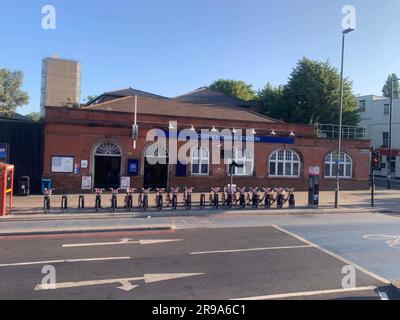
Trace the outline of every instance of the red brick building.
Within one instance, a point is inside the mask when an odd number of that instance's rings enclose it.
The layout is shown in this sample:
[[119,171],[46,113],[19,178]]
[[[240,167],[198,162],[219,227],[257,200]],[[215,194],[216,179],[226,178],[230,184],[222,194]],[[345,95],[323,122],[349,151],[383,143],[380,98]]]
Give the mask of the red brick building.
[[[151,129],[157,128],[168,131],[170,121],[177,121],[178,129],[192,128],[199,133],[201,129],[254,129],[256,140],[253,153],[238,155],[238,161],[247,164],[242,168],[235,169],[234,183],[240,186],[283,186],[294,187],[298,190],[307,190],[309,167],[320,167],[321,186],[322,190],[333,189],[335,184],[335,165],[332,153],[337,149],[337,140],[318,137],[313,126],[286,123],[255,113],[247,102],[220,94],[206,88],[202,88],[183,96],[171,99],[132,89],[106,93],[79,109],[46,106],[45,127],[45,144],[43,177],[51,179],[56,192],[84,192],[83,188],[88,191],[96,187],[110,188],[119,186],[121,177],[130,176],[130,185],[137,188],[144,186],[194,186],[196,191],[208,191],[211,186],[223,186],[229,183],[230,178],[228,166],[222,160],[220,164],[212,164],[212,151],[211,144],[191,154],[193,161],[187,165],[177,164],[162,164],[150,165],[146,159],[153,157],[168,158],[168,150],[156,150],[152,147],[153,143],[146,141],[146,134]],[[368,189],[369,167],[369,141],[361,140],[344,140],[341,168],[341,189]],[[133,148],[132,127],[134,120],[135,94],[137,98],[137,121],[139,129],[136,149]],[[178,147],[185,143],[179,140]]]

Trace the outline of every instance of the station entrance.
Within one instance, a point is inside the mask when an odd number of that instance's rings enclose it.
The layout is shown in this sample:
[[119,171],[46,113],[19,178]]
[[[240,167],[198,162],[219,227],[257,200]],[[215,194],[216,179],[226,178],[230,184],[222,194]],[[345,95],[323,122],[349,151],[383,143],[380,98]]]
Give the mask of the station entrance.
[[168,155],[168,151],[163,145],[155,143],[149,146],[146,150],[144,154],[144,177],[143,184],[144,188],[166,188],[168,181],[168,162],[169,160]]

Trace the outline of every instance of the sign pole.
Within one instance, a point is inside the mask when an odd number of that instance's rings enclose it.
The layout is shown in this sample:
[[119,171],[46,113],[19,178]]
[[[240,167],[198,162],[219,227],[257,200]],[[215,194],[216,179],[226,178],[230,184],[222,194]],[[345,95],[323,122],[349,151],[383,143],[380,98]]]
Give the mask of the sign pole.
[[372,161],[373,157],[373,148],[370,154],[370,165],[371,183],[371,207],[375,207],[374,192],[375,194],[375,185],[374,170],[374,166]]

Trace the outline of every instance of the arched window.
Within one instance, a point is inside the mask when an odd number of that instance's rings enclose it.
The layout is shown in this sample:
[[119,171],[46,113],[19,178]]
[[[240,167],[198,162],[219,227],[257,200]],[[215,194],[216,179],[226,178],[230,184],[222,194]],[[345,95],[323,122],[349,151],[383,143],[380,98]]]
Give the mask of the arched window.
[[121,156],[122,154],[122,152],[119,146],[116,144],[112,142],[104,142],[97,147],[94,154],[96,156]]
[[299,155],[295,151],[289,150],[278,150],[270,155],[269,160],[269,175],[273,177],[300,177],[300,167],[301,163]]
[[192,150],[191,167],[191,174],[194,175],[208,175],[209,173],[209,152],[207,148],[203,147],[198,147],[200,148],[195,148]]
[[[240,165],[243,165],[243,167],[235,167],[234,171],[234,175],[239,176],[250,176],[253,174],[254,166],[254,159],[253,155],[247,148],[243,149],[235,148],[234,150],[234,154],[233,158],[236,163]],[[229,165],[228,167],[228,173],[229,171]]]
[[147,157],[160,158],[167,158],[168,156],[168,151],[164,144],[155,142],[157,143],[150,144],[146,149],[145,154],[146,159]]
[[[351,178],[352,176],[352,161],[351,157],[347,154],[345,153],[341,153],[339,167],[339,177],[346,178]],[[337,167],[336,163],[337,157],[337,152],[333,153],[332,151],[325,159],[325,177],[330,178],[336,177],[337,171]]]
[[145,160],[148,164],[152,165],[159,164],[167,164],[168,162],[168,151],[165,145],[161,143],[155,142],[146,148],[144,156],[145,156]]

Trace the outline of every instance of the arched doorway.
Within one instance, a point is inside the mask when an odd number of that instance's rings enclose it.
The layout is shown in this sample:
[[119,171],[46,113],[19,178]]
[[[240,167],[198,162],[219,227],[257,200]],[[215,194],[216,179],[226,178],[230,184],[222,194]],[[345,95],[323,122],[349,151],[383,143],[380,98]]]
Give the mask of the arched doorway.
[[113,188],[118,188],[120,184],[121,161],[122,157],[122,151],[120,147],[116,144],[110,141],[104,142],[97,146],[94,152],[94,188],[102,188],[106,189]]
[[168,180],[168,152],[166,148],[163,144],[158,143],[154,143],[148,147],[145,151],[144,156],[144,177],[143,184],[145,188],[166,188]]

